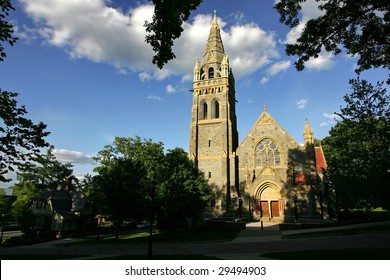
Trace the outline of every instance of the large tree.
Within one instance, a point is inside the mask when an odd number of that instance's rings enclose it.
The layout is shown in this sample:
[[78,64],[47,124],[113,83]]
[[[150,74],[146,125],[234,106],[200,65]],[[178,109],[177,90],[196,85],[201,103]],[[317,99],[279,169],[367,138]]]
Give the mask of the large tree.
[[206,180],[201,172],[195,167],[193,163],[188,157],[187,153],[182,148],[176,148],[168,151],[165,157],[164,178],[159,187],[158,192],[158,200],[160,204],[160,214],[158,217],[158,222],[160,226],[175,231],[186,227],[186,220],[196,218],[205,209],[210,199],[211,192]]
[[48,145],[44,139],[50,132],[45,131],[46,125],[41,122],[35,124],[29,119],[24,117],[27,112],[25,106],[18,106],[16,98],[19,94],[0,90],[0,170],[0,181],[4,182],[11,181],[4,176],[9,172],[13,172],[16,164],[17,166],[21,162],[33,159],[33,155],[39,153],[40,149]]
[[88,192],[91,201],[97,206],[99,213],[109,215],[113,221],[116,229],[116,238],[117,240],[121,223],[126,220],[139,221],[145,218],[145,193],[146,171],[142,162],[127,158],[117,158],[109,163],[98,167],[98,175],[94,176]]
[[138,136],[134,138],[116,137],[111,145],[106,145],[103,150],[99,151],[94,160],[102,164],[93,170],[99,174],[92,178],[92,183],[88,188],[88,194],[91,200],[97,207],[100,214],[106,214],[111,216],[115,223],[118,232],[120,224],[125,220],[138,221],[149,217],[148,208],[143,206],[150,204],[150,182],[154,175],[160,183],[163,176],[162,168],[164,160],[164,150],[162,142],[156,143],[149,139],[142,139]]
[[57,160],[53,153],[53,147],[49,147],[45,154],[37,154],[32,157],[33,161],[20,164],[18,168],[17,175],[18,183],[14,185],[14,190],[17,191],[19,184],[23,185],[24,183],[28,182],[33,184],[36,191],[36,193],[40,193],[53,190],[65,190],[66,184],[66,178],[70,176],[73,172],[72,168],[73,168],[72,164],[68,163],[62,163]]
[[330,178],[336,192],[337,201],[339,208],[361,208],[369,210],[374,207],[387,207],[390,203],[390,122],[390,98],[383,87],[383,83],[378,83],[375,87],[365,80],[355,79],[350,81],[352,88],[352,92],[344,97],[346,105],[338,115],[342,118],[330,131],[330,136],[324,138],[322,142],[327,160]]
[[112,145],[105,146],[94,159],[102,164],[94,170],[100,174],[95,176],[88,190],[89,197],[96,203],[101,212],[112,216],[116,221],[116,226],[126,219],[134,221],[150,218],[152,192],[151,187],[152,177],[157,180],[156,200],[153,209],[158,209],[158,221],[159,225],[173,229],[181,228],[186,218],[191,218],[203,211],[209,198],[209,189],[203,175],[194,166],[183,149],[178,148],[170,150],[165,154],[162,142],[156,143],[149,139],[116,137]]
[[[295,64],[296,68],[300,70],[304,69],[304,63],[313,57],[317,57],[323,50],[337,54],[342,51],[341,47],[344,47],[349,55],[355,56],[359,55],[357,73],[372,68],[383,67],[388,69],[390,65],[390,28],[389,24],[390,18],[390,6],[387,1],[379,0],[316,0],[319,4],[318,9],[322,11],[322,15],[316,18],[312,18],[306,22],[302,32],[296,43],[290,44],[286,44],[286,53],[289,55],[297,55],[298,59]],[[280,13],[280,21],[293,29],[301,23],[299,15],[302,3],[307,2],[307,0],[280,0],[275,6],[276,10]]]

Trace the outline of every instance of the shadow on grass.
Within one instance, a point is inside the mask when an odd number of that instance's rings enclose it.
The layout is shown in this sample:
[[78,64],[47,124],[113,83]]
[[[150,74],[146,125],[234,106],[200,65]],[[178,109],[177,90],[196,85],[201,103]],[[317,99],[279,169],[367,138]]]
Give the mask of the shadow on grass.
[[279,260],[389,260],[390,258],[389,252],[390,248],[348,248],[350,249],[327,250],[310,250],[304,251],[282,252],[278,252],[268,253],[260,255],[261,257]]
[[330,236],[351,235],[361,234],[376,233],[384,233],[389,232],[390,234],[390,225],[379,225],[381,226],[364,227],[360,227],[348,229],[342,229],[332,230],[332,228],[328,228],[329,230],[320,231],[316,231],[304,233],[300,233],[282,236],[283,239],[289,239],[302,238],[315,237]]
[[[220,230],[200,231],[189,230],[173,233],[169,232],[157,231],[153,233],[153,243],[162,243],[166,242],[177,243],[187,243],[210,242],[223,242],[230,241],[237,237],[241,230]],[[149,240],[149,232],[139,232],[137,233],[132,233],[124,234],[120,235],[117,241],[114,236],[110,236],[100,237],[100,241],[97,241],[97,238],[91,238],[79,241],[65,244],[68,246],[79,245],[111,244],[134,244],[147,243]],[[60,246],[65,246],[63,245],[57,245]]]

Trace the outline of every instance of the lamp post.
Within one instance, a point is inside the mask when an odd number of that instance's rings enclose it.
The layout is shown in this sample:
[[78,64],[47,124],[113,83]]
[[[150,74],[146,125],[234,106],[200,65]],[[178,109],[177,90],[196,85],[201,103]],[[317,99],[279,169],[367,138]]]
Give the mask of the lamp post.
[[232,195],[232,199],[233,209],[233,223],[235,220],[235,195]]
[[297,200],[298,202],[297,194],[294,194],[293,198],[294,202],[295,219],[295,222],[298,223],[298,215]]
[[150,217],[149,238],[148,255],[148,259],[152,259],[152,239],[153,233],[154,215],[154,200],[157,183],[157,180],[155,176],[154,175],[151,181],[151,198]]

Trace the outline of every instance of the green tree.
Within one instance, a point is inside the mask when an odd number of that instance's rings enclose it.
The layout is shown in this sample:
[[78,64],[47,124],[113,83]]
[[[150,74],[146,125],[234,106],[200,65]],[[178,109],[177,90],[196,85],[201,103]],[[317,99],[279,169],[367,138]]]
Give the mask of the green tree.
[[0,181],[4,182],[11,181],[4,176],[9,172],[13,172],[15,166],[24,161],[28,160],[32,160],[34,155],[39,152],[40,148],[48,146],[44,138],[50,133],[45,131],[46,125],[41,122],[34,124],[31,120],[24,117],[27,112],[24,106],[19,107],[15,98],[17,97],[17,93],[8,92],[0,90],[0,119],[2,120],[0,123]]
[[66,185],[66,178],[72,174],[72,164],[65,164],[58,162],[52,152],[53,147],[49,147],[46,154],[37,154],[32,156],[33,162],[27,162],[20,164],[17,174],[17,183],[13,185],[13,195],[18,196],[12,207],[12,215],[19,223],[23,231],[27,232],[34,218],[29,211],[27,211],[26,206],[31,197],[44,192],[52,190],[64,190]]
[[[136,138],[115,137],[112,145],[106,145],[103,150],[99,151],[97,156],[93,158],[95,161],[100,162],[102,166],[107,165],[111,162],[116,160],[120,158],[130,159],[137,162],[138,161],[143,163],[146,169],[146,171],[149,177],[152,178],[154,174],[158,174],[162,164],[164,157],[164,150],[163,143],[160,142],[156,143],[149,139],[142,139],[138,136],[134,137]],[[98,171],[100,167],[96,167],[95,171]]]
[[383,83],[378,83],[375,87],[365,80],[355,79],[350,81],[352,92],[344,97],[346,105],[338,114],[342,119],[330,131],[330,136],[324,138],[322,142],[328,164],[330,179],[336,191],[337,203],[340,208],[362,208],[368,210],[374,207],[386,206],[390,204],[390,132],[390,112],[389,108],[390,100],[386,93],[386,89],[382,88]]
[[[390,43],[389,45],[390,31],[389,25],[390,17],[390,6],[387,1],[379,0],[315,0],[320,3],[318,9],[324,13],[320,16],[307,21],[300,36],[295,44],[286,44],[286,53],[289,55],[297,55],[298,59],[295,64],[297,70],[304,70],[304,63],[313,57],[318,57],[322,50],[338,54],[342,51],[341,47],[344,47],[350,55],[354,56],[359,55],[357,73],[372,68],[382,67],[388,69],[390,64]],[[301,4],[307,0],[281,0],[274,5],[276,9],[280,14],[280,21],[291,28],[297,27],[300,23],[299,14],[301,10]]]
[[92,183],[88,189],[89,196],[103,213],[112,215],[116,221],[117,227],[125,218],[135,221],[150,218],[151,202],[151,180],[154,176],[158,181],[157,195],[154,208],[159,208],[158,215],[158,225],[174,229],[181,228],[186,218],[191,218],[203,211],[209,198],[209,189],[203,176],[188,158],[187,154],[180,148],[169,150],[165,155],[162,142],[156,143],[149,139],[116,137],[112,145],[105,146],[94,159],[102,164],[94,170],[100,174],[95,176]]
[[17,38],[13,36],[13,32],[14,32],[12,24],[5,20],[8,15],[9,17],[9,12],[15,8],[12,5],[10,0],[1,0],[0,3],[0,61],[3,61],[6,56],[6,54],[2,42],[6,42],[10,45],[13,46],[14,44],[17,40]]
[[118,239],[120,225],[126,220],[139,221],[145,218],[145,184],[146,172],[144,166],[141,162],[126,158],[118,158],[105,165],[98,168],[98,175],[94,176],[92,182],[91,187],[88,193],[91,200],[98,208],[99,212],[110,216],[114,223],[116,230],[116,239]]
[[174,232],[185,227],[188,219],[196,218],[205,208],[210,199],[210,189],[203,175],[195,166],[183,149],[179,148],[172,149],[174,150],[169,150],[165,157],[165,164],[164,181],[159,185],[158,194],[158,199],[160,206],[160,213],[158,219],[158,223],[160,227],[167,228]]
[[94,160],[102,164],[93,170],[99,174],[93,177],[92,183],[88,189],[88,194],[91,200],[97,207],[99,212],[103,214],[111,215],[114,220],[117,231],[122,222],[126,219],[136,221],[142,220],[149,216],[144,206],[148,204],[150,199],[150,182],[152,177],[157,176],[158,181],[163,175],[162,169],[164,158],[164,150],[162,142],[156,143],[149,139],[142,139],[138,136],[134,138],[116,137],[111,145],[106,145],[103,150],[99,151]]
[[25,182],[33,183],[34,185],[33,189],[36,193],[35,194],[52,190],[64,190],[66,186],[66,178],[70,176],[73,172],[73,166],[69,163],[64,164],[58,161],[53,154],[53,147],[49,147],[46,154],[37,154],[32,157],[33,162],[27,162],[19,165],[19,169],[17,173],[17,178],[19,182],[15,185],[14,189],[17,191],[19,189],[19,185],[23,186]]

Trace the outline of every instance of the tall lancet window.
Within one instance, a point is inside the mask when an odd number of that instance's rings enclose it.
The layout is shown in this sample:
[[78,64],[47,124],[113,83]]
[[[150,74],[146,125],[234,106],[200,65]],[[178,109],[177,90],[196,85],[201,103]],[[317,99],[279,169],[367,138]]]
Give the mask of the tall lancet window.
[[212,67],[211,66],[208,70],[208,75],[209,79],[214,78],[214,68]]
[[258,144],[255,150],[256,158],[256,165],[259,166],[280,166],[281,164],[281,154],[278,146],[276,142],[268,138],[265,138]]
[[207,119],[208,113],[208,106],[206,102],[204,101],[202,101],[201,106],[200,119]]
[[213,107],[214,112],[213,117],[215,118],[219,118],[220,116],[220,109],[219,102],[215,100],[213,103],[213,105],[214,109]]

